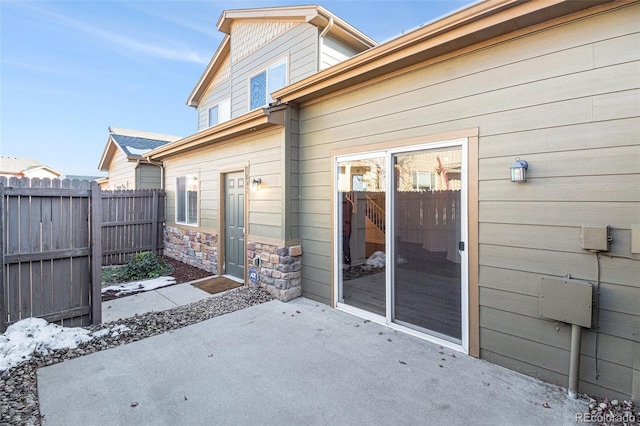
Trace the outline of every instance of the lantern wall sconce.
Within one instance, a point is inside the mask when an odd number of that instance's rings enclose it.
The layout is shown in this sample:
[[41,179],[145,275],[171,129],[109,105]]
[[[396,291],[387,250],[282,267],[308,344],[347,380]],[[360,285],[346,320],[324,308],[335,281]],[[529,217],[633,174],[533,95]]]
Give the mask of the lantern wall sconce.
[[528,168],[528,164],[525,160],[520,160],[519,157],[516,157],[515,161],[511,167],[511,182],[526,182],[526,171]]
[[254,192],[258,191],[262,182],[261,178],[254,178],[251,183],[251,191]]

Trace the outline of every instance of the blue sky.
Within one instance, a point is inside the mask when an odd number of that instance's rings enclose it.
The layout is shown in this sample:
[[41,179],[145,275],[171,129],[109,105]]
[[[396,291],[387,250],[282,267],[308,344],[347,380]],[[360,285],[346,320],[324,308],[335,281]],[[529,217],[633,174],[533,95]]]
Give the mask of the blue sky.
[[[224,35],[217,31],[216,24],[223,10],[314,3],[310,1],[267,0],[259,1],[26,1],[0,0],[0,155],[35,158],[65,175],[103,175],[97,167],[107,140],[109,125],[187,137],[197,131],[196,111],[184,104]],[[318,3],[379,42],[383,42],[468,5],[473,1],[435,0],[409,1],[353,1],[343,0]]]

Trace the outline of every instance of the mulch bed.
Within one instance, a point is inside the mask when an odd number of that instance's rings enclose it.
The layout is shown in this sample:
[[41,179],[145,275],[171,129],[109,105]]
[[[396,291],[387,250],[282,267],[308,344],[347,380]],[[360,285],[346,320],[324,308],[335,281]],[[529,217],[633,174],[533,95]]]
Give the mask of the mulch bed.
[[[163,261],[172,266],[173,270],[171,276],[176,279],[176,283],[172,285],[185,283],[204,278],[210,277],[214,274],[199,268],[187,264],[172,258],[165,256],[159,256]],[[117,295],[115,291],[109,291],[102,294],[102,302],[107,301],[136,294],[141,292],[132,292],[125,295]]]

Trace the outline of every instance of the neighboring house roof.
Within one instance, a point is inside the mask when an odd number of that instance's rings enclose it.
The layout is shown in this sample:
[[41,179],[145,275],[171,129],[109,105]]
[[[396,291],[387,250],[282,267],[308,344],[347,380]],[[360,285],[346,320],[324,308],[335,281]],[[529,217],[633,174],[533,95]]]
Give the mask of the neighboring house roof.
[[113,127],[109,127],[109,137],[99,164],[98,169],[102,171],[108,171],[111,162],[115,154],[119,151],[123,153],[129,161],[136,161],[143,158],[143,154],[147,153],[154,149],[174,141],[181,139],[181,137],[177,136],[127,129]]
[[197,107],[202,97],[220,69],[224,67],[227,62],[230,51],[230,39],[232,23],[237,20],[266,21],[280,21],[294,23],[309,23],[316,26],[325,35],[329,34],[355,50],[362,51],[377,45],[377,42],[326,9],[318,5],[309,5],[307,6],[272,7],[263,8],[228,10],[222,13],[217,24],[218,30],[226,34],[223,40],[187,100],[187,105]]
[[64,178],[70,180],[83,180],[94,181],[98,181],[105,178],[104,176],[94,176],[74,175],[65,175]]
[[[359,54],[302,80],[275,91],[272,95],[275,100],[283,103],[292,102],[298,104],[327,95],[334,95],[338,92],[355,90],[362,85],[367,84],[376,79],[390,78],[396,73],[407,72],[411,67],[426,66],[428,61],[439,62],[466,53],[465,49],[475,49],[540,30],[547,26],[557,24],[556,20],[565,16],[574,14],[575,19],[579,19],[582,10],[598,7],[606,8],[617,6],[609,4],[614,0],[586,0],[582,1],[558,0],[524,2],[516,0],[486,0],[472,5]],[[616,4],[631,2],[625,0]]]
[[27,176],[35,173],[41,169],[58,177],[62,174],[58,172],[50,167],[39,161],[31,158],[18,157],[0,156],[0,175]]

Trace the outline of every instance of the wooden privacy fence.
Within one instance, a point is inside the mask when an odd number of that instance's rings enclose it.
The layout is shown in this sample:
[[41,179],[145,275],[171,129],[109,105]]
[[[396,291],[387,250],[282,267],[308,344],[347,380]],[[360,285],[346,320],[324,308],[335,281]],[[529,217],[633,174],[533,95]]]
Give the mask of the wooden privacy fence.
[[152,251],[160,255],[163,247],[164,205],[165,195],[163,191],[155,190],[127,190],[123,191],[101,191],[101,220],[102,264],[105,265],[126,263],[137,253],[145,251]]
[[397,230],[396,236],[405,242],[421,244],[424,250],[446,252],[448,260],[459,263],[458,243],[461,237],[460,223],[461,219],[460,202],[461,192],[457,190],[443,190],[441,191],[398,191],[395,195],[396,199],[394,204],[396,209],[395,219]]
[[[60,180],[0,177],[0,302],[0,331],[4,331],[8,325],[28,317],[38,317],[67,326],[84,326],[101,322],[101,270],[104,259],[118,259],[122,261],[137,252],[162,249],[162,222],[164,218],[164,192],[156,190],[113,192],[102,192],[96,182]],[[106,245],[106,254],[103,258],[103,241]]]

